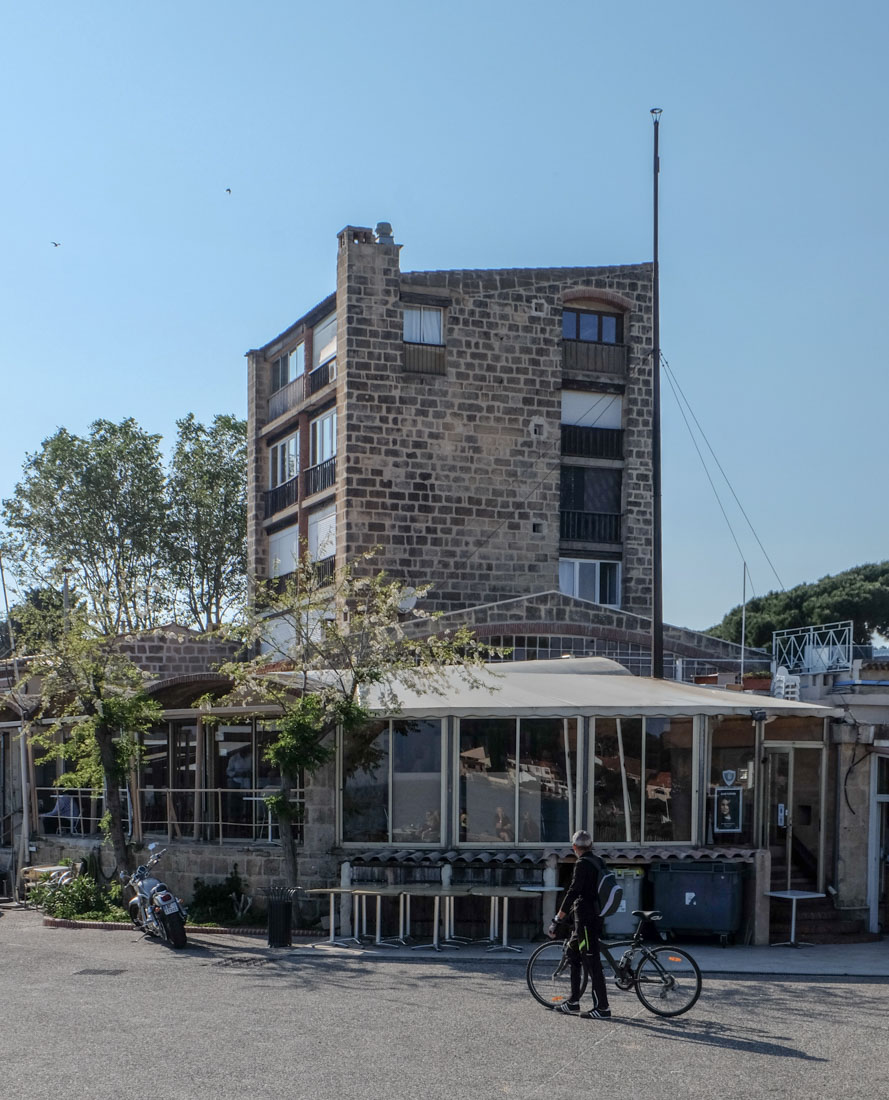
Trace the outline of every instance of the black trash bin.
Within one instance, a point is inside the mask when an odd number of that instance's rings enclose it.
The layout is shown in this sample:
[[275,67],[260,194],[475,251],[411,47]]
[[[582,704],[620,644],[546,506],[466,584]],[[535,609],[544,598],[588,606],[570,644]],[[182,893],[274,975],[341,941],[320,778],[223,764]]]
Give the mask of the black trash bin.
[[743,869],[741,865],[721,862],[705,863],[682,863],[663,864],[652,867],[649,873],[654,886],[654,907],[663,913],[663,929],[682,934],[697,933],[719,936],[723,945],[739,930],[741,922]]
[[267,941],[269,947],[292,947],[292,924],[293,902],[296,890],[291,888],[279,887],[271,887],[265,891],[267,900],[268,936]]

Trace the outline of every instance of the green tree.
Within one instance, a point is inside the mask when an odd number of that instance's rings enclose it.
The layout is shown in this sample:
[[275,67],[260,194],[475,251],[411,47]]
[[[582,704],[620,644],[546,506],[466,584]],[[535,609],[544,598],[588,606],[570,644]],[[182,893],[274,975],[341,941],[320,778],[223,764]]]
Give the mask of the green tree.
[[39,451],[26,457],[22,478],[10,499],[3,502],[7,550],[24,580],[36,588],[59,588],[66,570],[85,598],[91,616],[108,635],[158,626],[171,611],[172,600],[160,550],[166,518],[160,436],[145,432],[132,418],[116,424],[102,419],[92,423],[88,439],[75,436],[63,428],[44,441]]
[[166,559],[170,568],[179,606],[184,610],[185,618],[204,631],[217,628],[230,608],[244,597],[246,586],[246,422],[231,415],[217,415],[207,428],[190,414],[177,422],[178,435],[166,488],[168,506],[166,532]]
[[[849,620],[854,623],[854,641],[865,645],[875,632],[884,635],[889,634],[889,561],[858,566],[838,574],[826,576],[816,582],[797,586],[784,592],[772,592],[749,601],[746,610],[746,640],[749,645],[770,647],[774,631],[807,627]],[[722,621],[707,632],[736,643],[741,641],[742,606],[738,605],[729,612]]]
[[445,693],[447,671],[456,671],[467,683],[481,683],[483,661],[502,652],[479,644],[467,628],[435,633],[436,616],[414,606],[431,587],[410,588],[370,568],[373,555],[365,555],[337,571],[333,578],[321,578],[305,551],[296,572],[283,583],[260,584],[254,603],[226,634],[237,636],[256,657],[222,666],[235,685],[228,701],[274,704],[280,709],[277,737],[266,750],[266,759],[280,771],[281,789],[267,801],[279,822],[286,876],[290,885],[297,885],[298,863],[295,827],[300,819],[299,809],[291,804],[289,792],[333,758],[335,730],[341,727],[366,767],[375,764],[373,734],[366,732],[371,715],[365,703],[367,688],[374,688],[377,704],[396,714],[402,691],[417,690]]
[[133,869],[127,845],[120,788],[127,783],[139,751],[139,735],[161,719],[162,708],[144,692],[144,675],[106,636],[83,606],[65,611],[57,607],[43,610],[28,605],[21,612],[21,645],[31,653],[25,674],[28,684],[39,683],[39,695],[30,712],[27,730],[33,744],[47,756],[56,755],[66,761],[67,771],[57,782],[61,787],[105,789],[106,811],[103,826],[110,840],[118,869]]

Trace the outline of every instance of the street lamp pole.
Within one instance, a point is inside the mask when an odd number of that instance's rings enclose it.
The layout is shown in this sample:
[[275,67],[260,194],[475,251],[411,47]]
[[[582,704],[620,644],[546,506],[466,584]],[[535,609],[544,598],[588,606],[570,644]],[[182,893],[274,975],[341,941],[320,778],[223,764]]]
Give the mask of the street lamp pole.
[[664,678],[663,645],[662,541],[661,492],[661,422],[660,413],[659,256],[658,252],[659,234],[658,220],[659,206],[658,184],[659,178],[659,127],[661,108],[652,108],[651,113],[653,124],[653,259],[652,286],[652,327],[653,333],[652,366],[652,582],[651,644],[651,676],[660,679]]

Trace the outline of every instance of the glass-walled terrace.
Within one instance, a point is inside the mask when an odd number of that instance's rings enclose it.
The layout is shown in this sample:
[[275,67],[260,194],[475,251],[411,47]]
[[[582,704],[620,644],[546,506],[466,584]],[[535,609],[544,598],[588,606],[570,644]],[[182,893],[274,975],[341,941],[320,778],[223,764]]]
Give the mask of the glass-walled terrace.
[[[467,718],[381,721],[340,744],[340,838],[344,845],[507,847],[567,845],[575,828],[588,828],[597,844],[611,847],[678,844],[755,847],[756,754],[763,727],[748,716],[707,718],[703,716],[658,717],[631,716],[587,718]],[[717,810],[725,805],[725,787],[731,788],[732,820],[720,823]],[[813,733],[820,736],[821,720],[812,720]]]

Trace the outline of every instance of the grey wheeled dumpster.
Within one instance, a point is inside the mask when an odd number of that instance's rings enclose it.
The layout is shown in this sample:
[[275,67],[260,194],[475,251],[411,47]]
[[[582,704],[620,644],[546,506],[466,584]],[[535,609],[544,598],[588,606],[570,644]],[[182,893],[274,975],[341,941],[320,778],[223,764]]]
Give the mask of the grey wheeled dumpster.
[[606,935],[614,936],[621,935],[631,935],[636,928],[639,919],[632,916],[633,911],[641,909],[641,894],[644,877],[644,871],[640,868],[611,868],[623,891],[623,896],[618,911],[604,920],[604,928]]
[[740,929],[742,913],[743,868],[738,864],[715,862],[678,862],[658,865],[649,870],[654,890],[654,907],[663,914],[661,929],[675,933],[696,933],[719,936],[723,944]]

